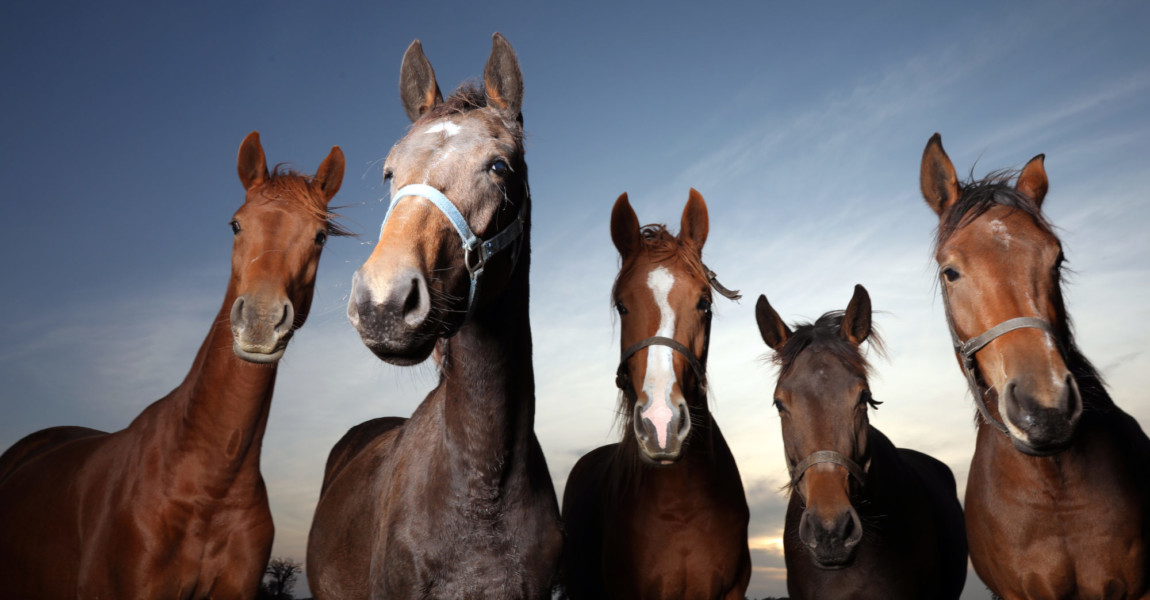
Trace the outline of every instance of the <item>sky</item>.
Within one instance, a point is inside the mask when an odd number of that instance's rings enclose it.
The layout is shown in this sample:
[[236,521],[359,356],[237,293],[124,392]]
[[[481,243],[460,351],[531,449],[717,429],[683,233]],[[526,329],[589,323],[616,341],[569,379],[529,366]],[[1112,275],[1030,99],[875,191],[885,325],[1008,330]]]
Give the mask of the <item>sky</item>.
[[[272,554],[302,559],[328,451],[347,429],[374,416],[409,415],[437,380],[433,365],[399,368],[381,363],[364,347],[344,316],[352,272],[369,256],[388,202],[381,161],[409,126],[396,87],[403,50],[418,37],[445,91],[481,75],[494,31],[503,32],[518,53],[525,84],[524,114],[533,201],[532,319],[537,397],[536,429],[560,498],[568,471],[583,453],[616,439],[614,373],[620,344],[609,292],[619,264],[607,225],[613,200],[626,190],[641,222],[677,224],[691,186],[707,198],[711,227],[703,258],[726,286],[744,292],[740,303],[717,299],[710,351],[711,408],[739,464],[751,511],[752,597],[786,594],[781,548],[786,474],[778,418],[770,403],[775,377],[752,314],[761,292],[789,323],[845,307],[857,282],[869,289],[889,356],[874,359],[873,395],[884,403],[870,420],[898,445],[927,452],[952,467],[962,496],[974,442],[973,406],[950,349],[930,249],[937,220],[917,191],[921,151],[936,130],[960,174],[983,175],[1044,153],[1051,186],[1043,209],[1059,230],[1073,274],[1065,291],[1082,350],[1101,370],[1118,405],[1150,426],[1150,373],[1144,353],[1150,338],[1150,199],[1144,182],[1150,151],[1150,4],[1133,2],[914,3],[910,2],[560,3],[291,3],[1,3],[0,13],[0,163],[8,168],[0,210],[0,279],[0,449],[38,429],[66,423],[116,431],[181,382],[222,300],[230,267],[231,215],[245,197],[235,171],[236,151],[247,132],[259,130],[268,159],[312,174],[334,144],[348,157],[344,185],[333,202],[359,237],[331,239],[323,254],[311,315],[282,360],[261,459],[277,533]],[[990,597],[972,575],[962,598]]]

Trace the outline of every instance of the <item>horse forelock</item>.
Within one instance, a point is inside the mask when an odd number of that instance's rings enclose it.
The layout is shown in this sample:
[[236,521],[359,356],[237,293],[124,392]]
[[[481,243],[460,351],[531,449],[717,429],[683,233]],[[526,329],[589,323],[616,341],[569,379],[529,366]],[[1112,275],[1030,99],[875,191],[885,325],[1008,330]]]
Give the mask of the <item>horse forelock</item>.
[[275,166],[267,180],[261,185],[259,197],[265,202],[288,201],[304,209],[312,216],[319,220],[326,222],[328,236],[354,236],[355,234],[335,221],[342,216],[331,210],[315,188],[315,178],[295,171],[281,163]]
[[[794,330],[782,347],[772,355],[771,361],[780,368],[780,378],[789,374],[800,354],[806,350],[827,351],[847,365],[850,370],[863,377],[869,375],[871,366],[858,345],[853,344],[842,336],[842,324],[845,311],[831,311],[822,315],[814,323],[801,323],[794,325]],[[880,354],[884,352],[883,342],[877,330],[872,328],[866,342]]]
[[[462,114],[485,108],[489,106],[487,95],[484,90],[474,82],[465,82],[454,92],[442,102],[423,115],[411,126],[445,117]],[[516,119],[510,120],[503,118],[503,124],[514,137],[519,147],[523,146],[524,131],[522,125],[522,117],[520,113]]]

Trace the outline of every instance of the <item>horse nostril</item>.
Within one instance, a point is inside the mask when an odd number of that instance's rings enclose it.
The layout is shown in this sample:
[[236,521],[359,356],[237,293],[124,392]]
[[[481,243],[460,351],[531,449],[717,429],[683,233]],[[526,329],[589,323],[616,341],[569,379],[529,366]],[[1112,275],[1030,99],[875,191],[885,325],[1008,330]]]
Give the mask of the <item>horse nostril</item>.
[[1066,377],[1064,392],[1065,399],[1063,403],[1071,423],[1076,423],[1082,415],[1083,409],[1083,405],[1078,387],[1076,381],[1072,375],[1068,374]]
[[421,273],[410,278],[410,286],[402,304],[402,314],[408,325],[414,327],[422,323],[430,312],[430,298],[425,280]]
[[291,331],[294,325],[294,311],[292,303],[289,301],[285,301],[283,305],[282,317],[275,327],[275,332],[281,337]]
[[242,326],[242,322],[244,302],[244,297],[240,295],[233,304],[229,317],[232,327],[238,327]]
[[680,439],[684,439],[690,430],[691,422],[689,409],[685,403],[680,403],[678,407],[679,411],[679,418],[677,434]]

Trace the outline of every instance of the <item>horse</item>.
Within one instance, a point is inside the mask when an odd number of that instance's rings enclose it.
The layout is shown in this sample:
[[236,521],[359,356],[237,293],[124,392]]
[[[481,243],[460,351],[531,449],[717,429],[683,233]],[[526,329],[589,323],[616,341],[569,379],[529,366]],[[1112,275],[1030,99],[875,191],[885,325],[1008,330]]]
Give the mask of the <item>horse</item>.
[[331,450],[309,537],[307,557],[310,587],[316,599],[404,598],[549,598],[562,546],[558,504],[543,453],[533,431],[535,396],[529,316],[530,201],[522,131],[523,80],[513,48],[496,32],[480,88],[464,85],[445,101],[418,39],[404,54],[400,78],[401,99],[413,126],[392,148],[384,164],[384,178],[391,183],[391,205],[374,252],[354,274],[347,315],[366,346],[379,358],[396,366],[419,363],[435,352],[441,380],[409,418],[378,418],[353,427]]
[[981,579],[1001,598],[1150,598],[1150,476],[1144,467],[1150,460],[1150,442],[1138,423],[1113,402],[1099,373],[1077,347],[1061,291],[1064,260],[1061,243],[1041,209],[1049,185],[1041,153],[1018,171],[998,171],[983,179],[961,184],[936,132],[925,147],[921,167],[921,190],[926,202],[940,218],[935,248],[943,301],[956,355],[978,409],[977,441],[969,476],[965,504],[972,562]]
[[872,327],[871,300],[865,288],[857,284],[847,310],[827,312],[814,322],[788,327],[763,295],[758,298],[755,317],[764,342],[775,351],[772,360],[780,369],[773,403],[779,413],[790,480],[790,494],[783,539],[789,595],[795,599],[958,599],[964,586],[967,568],[967,551],[962,512],[952,471],[942,462],[918,451],[896,447],[882,432],[869,424],[868,410],[881,404],[871,396],[867,379],[871,367],[859,348],[865,341],[881,353],[883,343]]
[[572,600],[614,598],[742,600],[752,572],[747,535],[749,511],[737,464],[707,404],[706,369],[712,310],[712,274],[703,264],[700,255],[710,227],[704,197],[692,188],[682,215],[679,235],[671,235],[662,224],[641,227],[625,193],[618,198],[611,213],[611,235],[622,261],[612,294],[621,322],[621,360],[616,374],[624,436],[620,442],[599,447],[580,458],[569,475],[563,499],[563,517],[567,531],[563,567],[566,591]]
[[333,147],[312,178],[279,169],[269,173],[258,132],[251,132],[240,146],[237,169],[247,197],[230,222],[234,237],[231,274],[222,305],[184,381],[165,397],[151,404],[125,428],[112,434],[82,427],[54,427],[25,436],[0,457],[0,577],[6,598],[68,599],[109,598],[255,598],[271,551],[274,527],[260,470],[260,452],[279,362],[294,331],[303,325],[309,312],[320,254],[329,235],[346,235],[326,207],[342,184],[345,160],[340,147]]

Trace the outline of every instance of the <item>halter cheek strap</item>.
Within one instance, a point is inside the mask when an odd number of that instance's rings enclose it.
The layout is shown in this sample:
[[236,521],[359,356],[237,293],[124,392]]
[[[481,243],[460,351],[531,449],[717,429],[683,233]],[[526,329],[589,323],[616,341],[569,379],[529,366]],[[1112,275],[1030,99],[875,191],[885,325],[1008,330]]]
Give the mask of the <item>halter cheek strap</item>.
[[1007,320],[964,342],[960,339],[955,326],[947,292],[944,282],[942,292],[947,322],[956,354],[959,356],[962,370],[967,380],[968,385],[980,414],[985,421],[996,429],[1009,436],[1009,431],[1005,424],[991,414],[976,378],[977,363],[974,355],[991,342],[1004,334],[1017,329],[1026,328],[1039,329],[1056,340],[1058,339],[1051,325],[1044,320],[1034,317],[1018,317]]
[[[464,322],[469,319],[473,313],[483,273],[487,263],[492,257],[513,244],[522,236],[526,219],[527,201],[523,202],[517,217],[512,223],[488,240],[482,240],[472,231],[466,220],[456,206],[439,190],[427,184],[410,184],[403,187],[393,195],[386,215],[381,226],[381,233],[398,202],[407,197],[421,197],[427,199],[443,213],[460,236],[464,253],[464,263],[469,273],[470,281],[467,314]],[[512,269],[516,263],[521,245],[518,245],[512,259]],[[447,333],[447,336],[453,335],[458,328]]]

